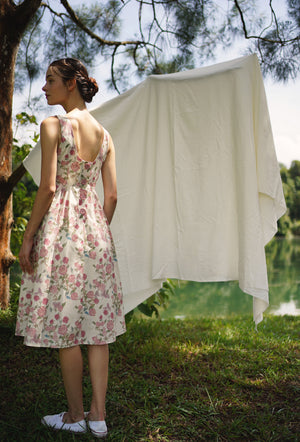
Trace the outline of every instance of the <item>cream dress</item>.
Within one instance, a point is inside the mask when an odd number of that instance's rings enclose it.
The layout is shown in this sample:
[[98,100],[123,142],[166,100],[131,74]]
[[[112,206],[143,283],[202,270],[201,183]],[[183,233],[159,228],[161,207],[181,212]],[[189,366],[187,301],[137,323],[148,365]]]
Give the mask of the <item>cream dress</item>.
[[34,272],[31,276],[25,272],[22,276],[16,331],[16,335],[24,336],[24,344],[31,346],[63,348],[83,344],[96,345],[114,342],[117,336],[125,332],[122,291],[114,244],[109,226],[95,190],[95,186],[108,151],[109,136],[106,130],[99,154],[93,162],[84,161],[78,156],[71,121],[66,117],[60,117],[61,142],[58,148],[58,158],[55,196],[35,236],[32,254]]

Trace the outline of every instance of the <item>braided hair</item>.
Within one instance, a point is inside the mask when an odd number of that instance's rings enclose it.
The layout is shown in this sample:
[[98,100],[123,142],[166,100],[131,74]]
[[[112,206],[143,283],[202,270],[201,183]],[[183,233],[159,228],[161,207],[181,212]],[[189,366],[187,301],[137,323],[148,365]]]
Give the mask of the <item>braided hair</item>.
[[69,80],[75,78],[78,89],[80,94],[84,101],[90,103],[95,94],[98,92],[98,85],[95,79],[89,76],[86,68],[82,62],[76,59],[72,58],[61,58],[63,59],[56,60],[51,63],[49,67],[55,68],[65,83]]

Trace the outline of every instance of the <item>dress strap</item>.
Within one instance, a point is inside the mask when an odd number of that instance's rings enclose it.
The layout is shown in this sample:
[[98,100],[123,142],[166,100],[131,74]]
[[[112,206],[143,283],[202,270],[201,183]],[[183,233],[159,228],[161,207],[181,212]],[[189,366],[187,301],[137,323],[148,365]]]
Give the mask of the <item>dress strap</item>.
[[56,115],[54,116],[58,118],[60,124],[61,132],[62,142],[65,141],[65,138],[72,137],[73,137],[73,129],[72,124],[70,119],[64,116],[60,115]]

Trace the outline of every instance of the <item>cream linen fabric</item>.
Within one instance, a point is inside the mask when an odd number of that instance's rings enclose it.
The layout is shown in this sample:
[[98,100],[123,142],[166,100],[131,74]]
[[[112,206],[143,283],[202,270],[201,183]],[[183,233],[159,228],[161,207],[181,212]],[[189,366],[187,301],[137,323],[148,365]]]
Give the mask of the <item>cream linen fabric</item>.
[[[277,231],[277,220],[286,211],[279,168],[275,152],[264,87],[257,57],[253,55],[213,66],[173,74],[148,77],[144,82],[90,112],[112,135],[116,149],[118,185],[118,207],[111,227],[116,246],[124,294],[124,311],[128,312],[160,288],[166,278],[200,281],[217,281],[238,280],[240,289],[253,296],[253,315],[256,325],[261,321],[263,312],[268,306],[268,282],[264,247]],[[38,184],[40,169],[40,150],[37,145],[25,160],[24,165]]]

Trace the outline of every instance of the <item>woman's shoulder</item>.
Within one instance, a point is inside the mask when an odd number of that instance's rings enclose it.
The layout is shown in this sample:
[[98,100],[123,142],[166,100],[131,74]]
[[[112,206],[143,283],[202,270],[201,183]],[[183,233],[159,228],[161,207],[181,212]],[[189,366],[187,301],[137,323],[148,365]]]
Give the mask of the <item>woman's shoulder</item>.
[[52,130],[59,130],[60,126],[59,118],[56,116],[51,116],[46,118],[40,123],[41,130],[47,130],[45,131]]
[[42,138],[46,137],[54,140],[60,137],[60,123],[59,119],[55,116],[51,116],[46,118],[41,122],[40,129],[40,134],[41,138]]
[[92,120],[97,133],[98,133],[98,137],[102,140],[102,144],[107,147],[107,152],[109,151],[111,147],[112,139],[110,134],[108,130],[99,122],[91,115]]
[[84,111],[72,111],[63,117],[69,119],[72,123],[73,126],[79,129],[82,127],[89,130],[89,131],[93,130],[98,133],[106,130],[104,128],[87,109]]
[[108,132],[101,123],[97,120],[96,119],[93,115],[89,113],[89,117],[92,125],[94,126],[96,130],[102,133],[108,133]]

